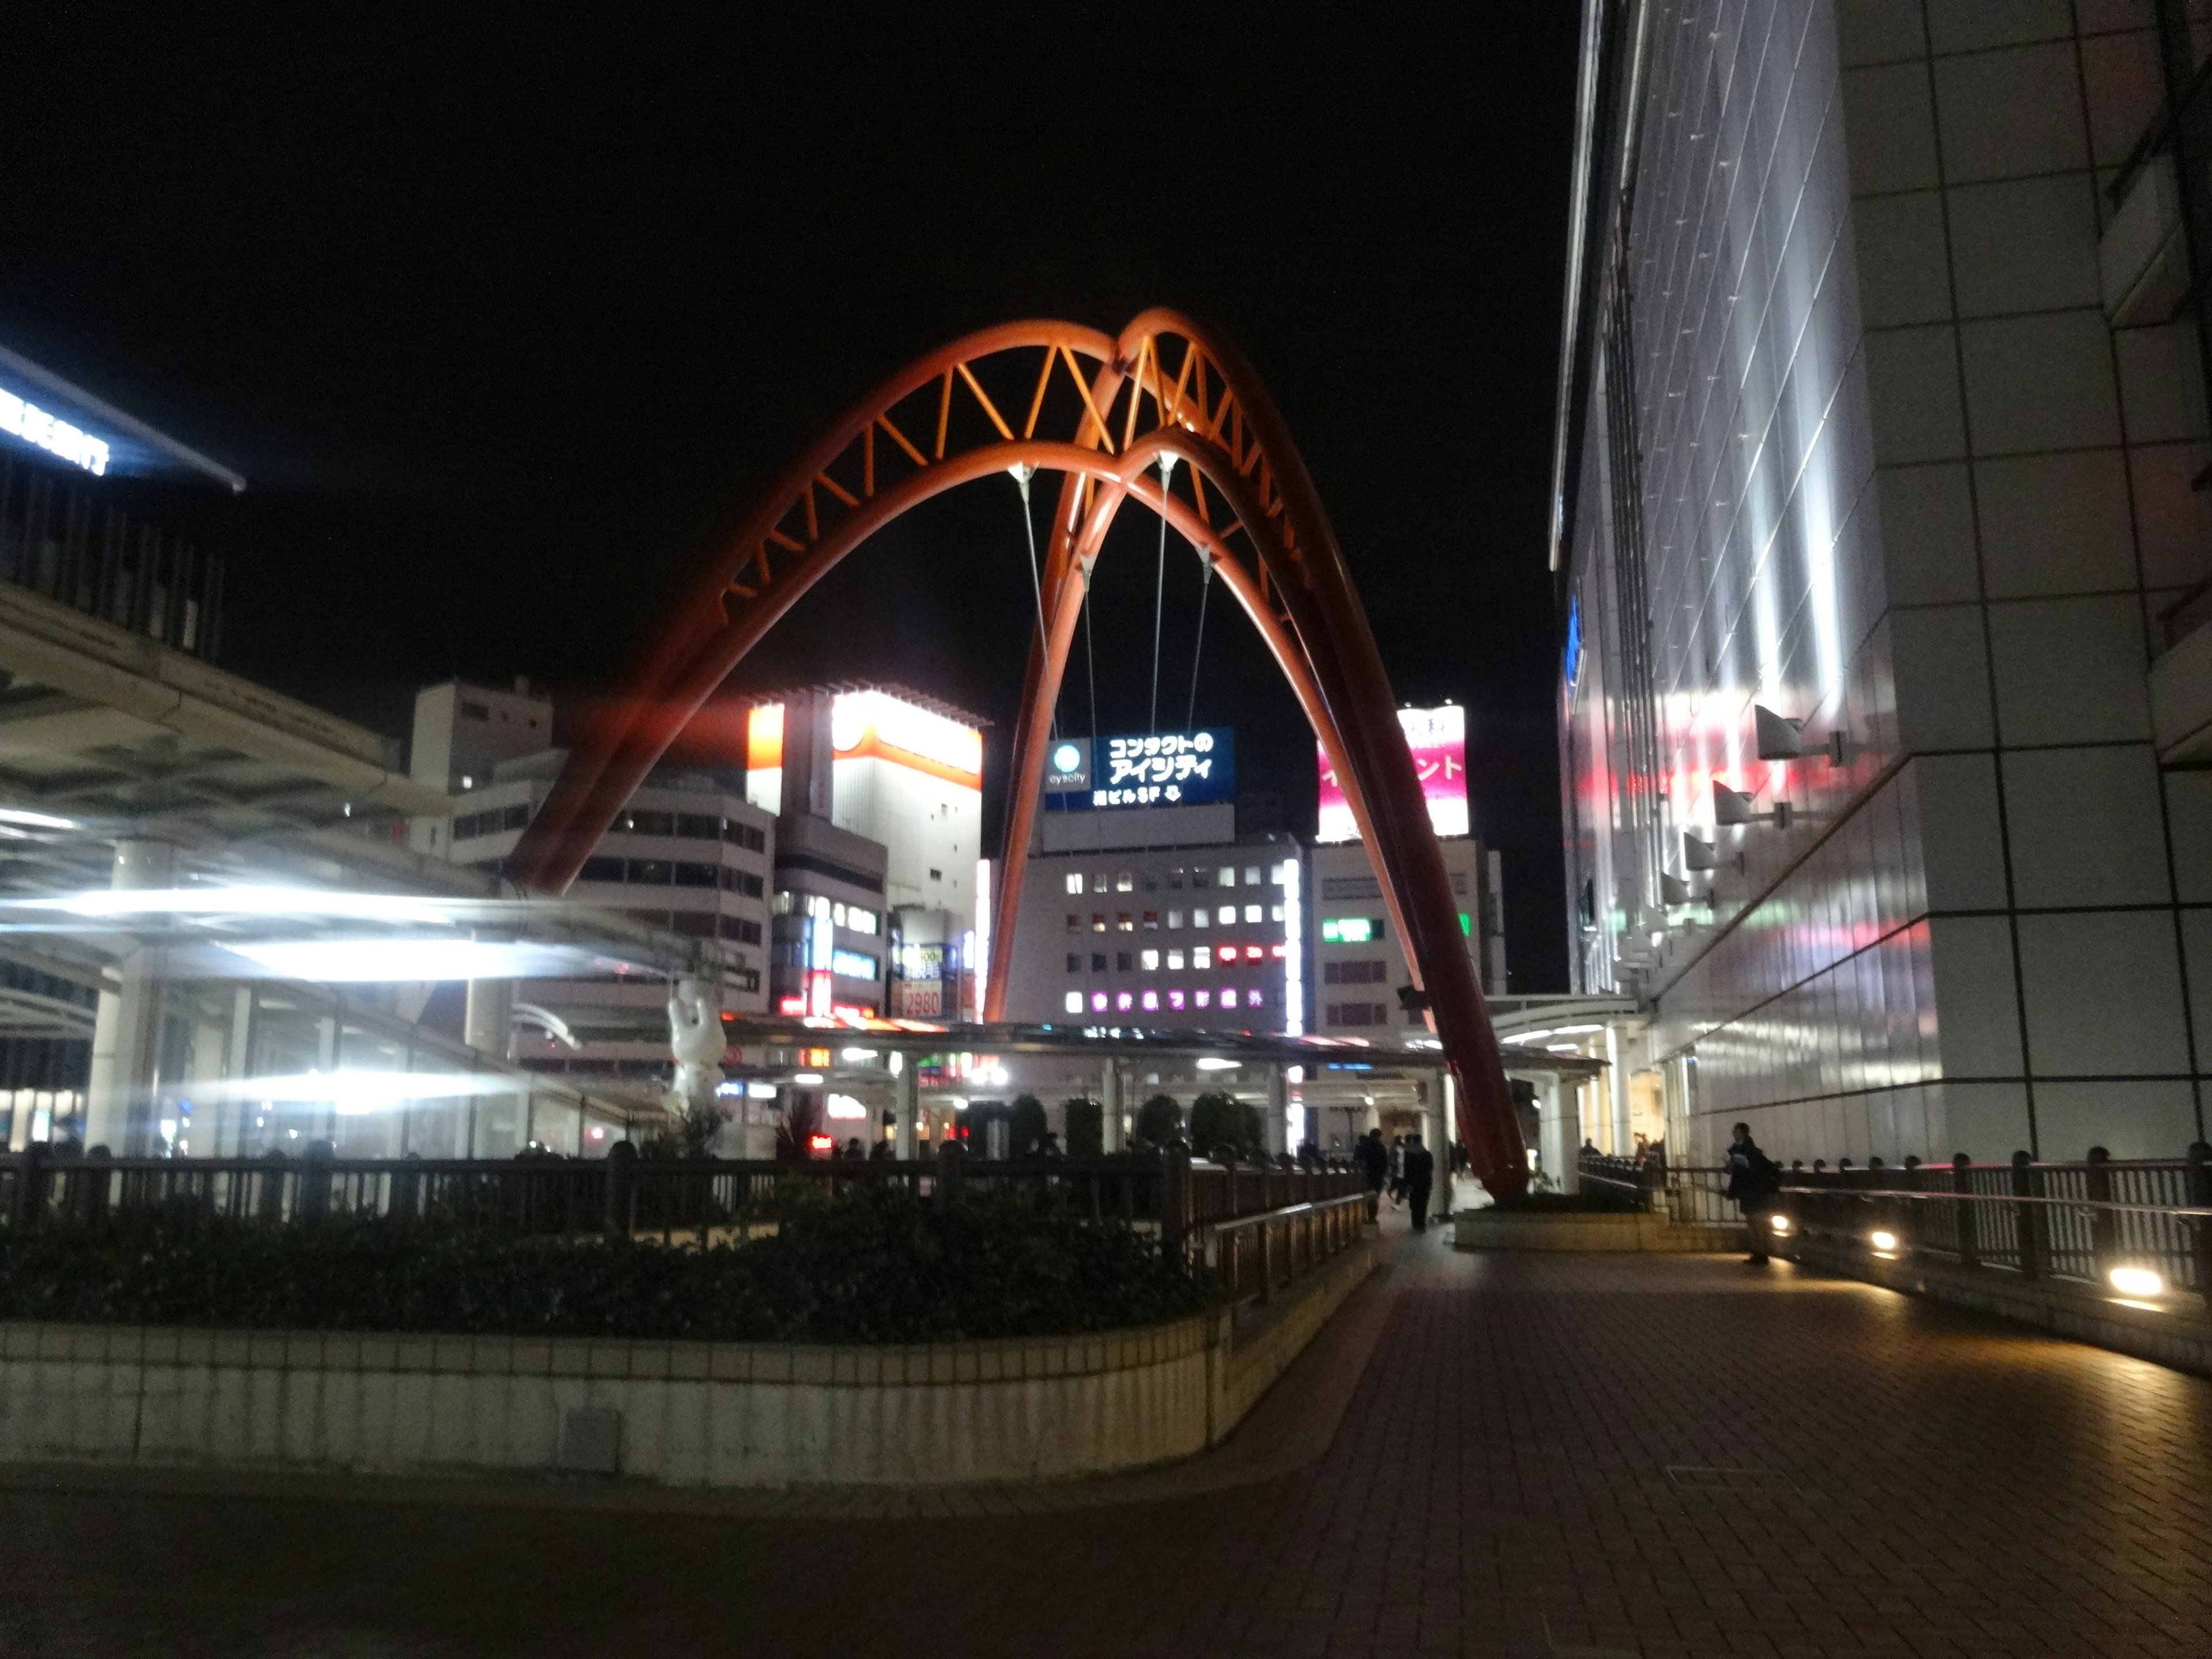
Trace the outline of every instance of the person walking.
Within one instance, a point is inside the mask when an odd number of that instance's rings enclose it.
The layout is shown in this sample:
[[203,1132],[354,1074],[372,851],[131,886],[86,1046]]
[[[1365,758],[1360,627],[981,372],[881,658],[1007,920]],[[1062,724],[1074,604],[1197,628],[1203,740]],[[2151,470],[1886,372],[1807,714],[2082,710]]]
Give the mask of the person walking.
[[1367,1191],[1366,1195],[1367,1218],[1370,1224],[1378,1220],[1381,1197],[1389,1165],[1389,1152],[1382,1143],[1380,1128],[1376,1127],[1355,1142],[1355,1158],[1363,1173]]
[[1389,1193],[1395,1207],[1404,1208],[1406,1196],[1404,1159],[1406,1144],[1405,1136],[1393,1139],[1389,1149]]
[[1767,1246],[1771,1232],[1768,1218],[1781,1184],[1782,1168],[1758,1148],[1747,1122],[1735,1124],[1728,1156],[1729,1178],[1724,1196],[1739,1204],[1748,1230],[1750,1264],[1763,1265],[1770,1261]]
[[1403,1149],[1403,1182],[1411,1203],[1413,1231],[1417,1233],[1425,1232],[1427,1212],[1433,1188],[1435,1162],[1433,1155],[1425,1149],[1419,1134],[1407,1136]]

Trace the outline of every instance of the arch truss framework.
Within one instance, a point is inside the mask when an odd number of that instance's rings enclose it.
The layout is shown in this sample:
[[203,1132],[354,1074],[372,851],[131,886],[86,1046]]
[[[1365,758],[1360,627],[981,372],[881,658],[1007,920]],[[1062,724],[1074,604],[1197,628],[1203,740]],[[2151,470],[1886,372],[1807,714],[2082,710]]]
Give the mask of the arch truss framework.
[[[532,886],[564,890],[636,787],[745,655],[823,575],[888,522],[945,490],[1022,465],[1062,475],[1042,557],[1040,630],[1031,640],[996,900],[985,1017],[1000,1018],[1053,715],[1092,569],[1119,509],[1132,499],[1164,520],[1206,559],[1259,632],[1308,716],[1377,866],[1386,902],[1458,1089],[1460,1131],[1476,1172],[1501,1195],[1526,1184],[1526,1160],[1499,1055],[1389,685],[1345,562],[1310,478],[1264,387],[1232,345],[1177,313],[1148,310],[1116,337],[1062,321],[1015,322],[966,337],[916,362],[860,401],[784,475],[659,635],[622,697],[594,714],[509,866]],[[1072,437],[1039,435],[1056,418]]]

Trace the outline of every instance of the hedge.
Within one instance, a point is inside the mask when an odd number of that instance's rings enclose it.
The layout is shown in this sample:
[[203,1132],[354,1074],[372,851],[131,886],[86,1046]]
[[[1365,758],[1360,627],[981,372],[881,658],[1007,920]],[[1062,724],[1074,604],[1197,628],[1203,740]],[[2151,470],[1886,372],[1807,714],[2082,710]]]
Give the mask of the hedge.
[[911,1342],[1066,1334],[1172,1320],[1206,1308],[1214,1291],[1205,1277],[1128,1227],[1075,1215],[1045,1194],[1016,1189],[969,1191],[943,1212],[902,1190],[866,1190],[804,1202],[787,1212],[776,1236],[702,1249],[623,1239],[523,1237],[477,1229],[344,1218],[316,1224],[121,1217],[95,1228],[66,1224],[0,1231],[0,1319],[42,1322],[817,1342]]

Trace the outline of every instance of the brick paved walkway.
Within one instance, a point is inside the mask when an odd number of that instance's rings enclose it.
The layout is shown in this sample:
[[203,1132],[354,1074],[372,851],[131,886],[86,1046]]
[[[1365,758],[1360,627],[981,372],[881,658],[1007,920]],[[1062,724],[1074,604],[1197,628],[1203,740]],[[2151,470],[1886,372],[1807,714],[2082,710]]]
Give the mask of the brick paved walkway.
[[[1177,1470],[1028,1501],[939,1495],[934,1514],[827,1516],[772,1498],[662,1514],[580,1493],[428,1503],[405,1491],[364,1500],[327,1486],[224,1493],[152,1489],[137,1477],[58,1487],[0,1474],[0,1653],[40,1655],[1203,1655],[2212,1654],[2212,1385],[2112,1354],[2017,1334],[1875,1290],[1713,1258],[1455,1256],[1435,1237],[1413,1241],[1340,1322],[1338,1338],[1230,1450]],[[1380,1330],[1363,1370],[1352,1341]]]

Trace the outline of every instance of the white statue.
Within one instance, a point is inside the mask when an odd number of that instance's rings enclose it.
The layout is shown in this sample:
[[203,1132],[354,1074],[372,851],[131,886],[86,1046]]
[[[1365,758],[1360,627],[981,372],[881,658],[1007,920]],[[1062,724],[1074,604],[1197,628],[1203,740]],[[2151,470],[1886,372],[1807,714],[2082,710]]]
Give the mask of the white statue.
[[682,1114],[696,1121],[720,1113],[718,1091],[723,1080],[721,1061],[726,1045],[720,1017],[719,985],[710,988],[696,979],[687,978],[677,981],[668,1003],[672,1048],[676,1066],[672,1091]]

